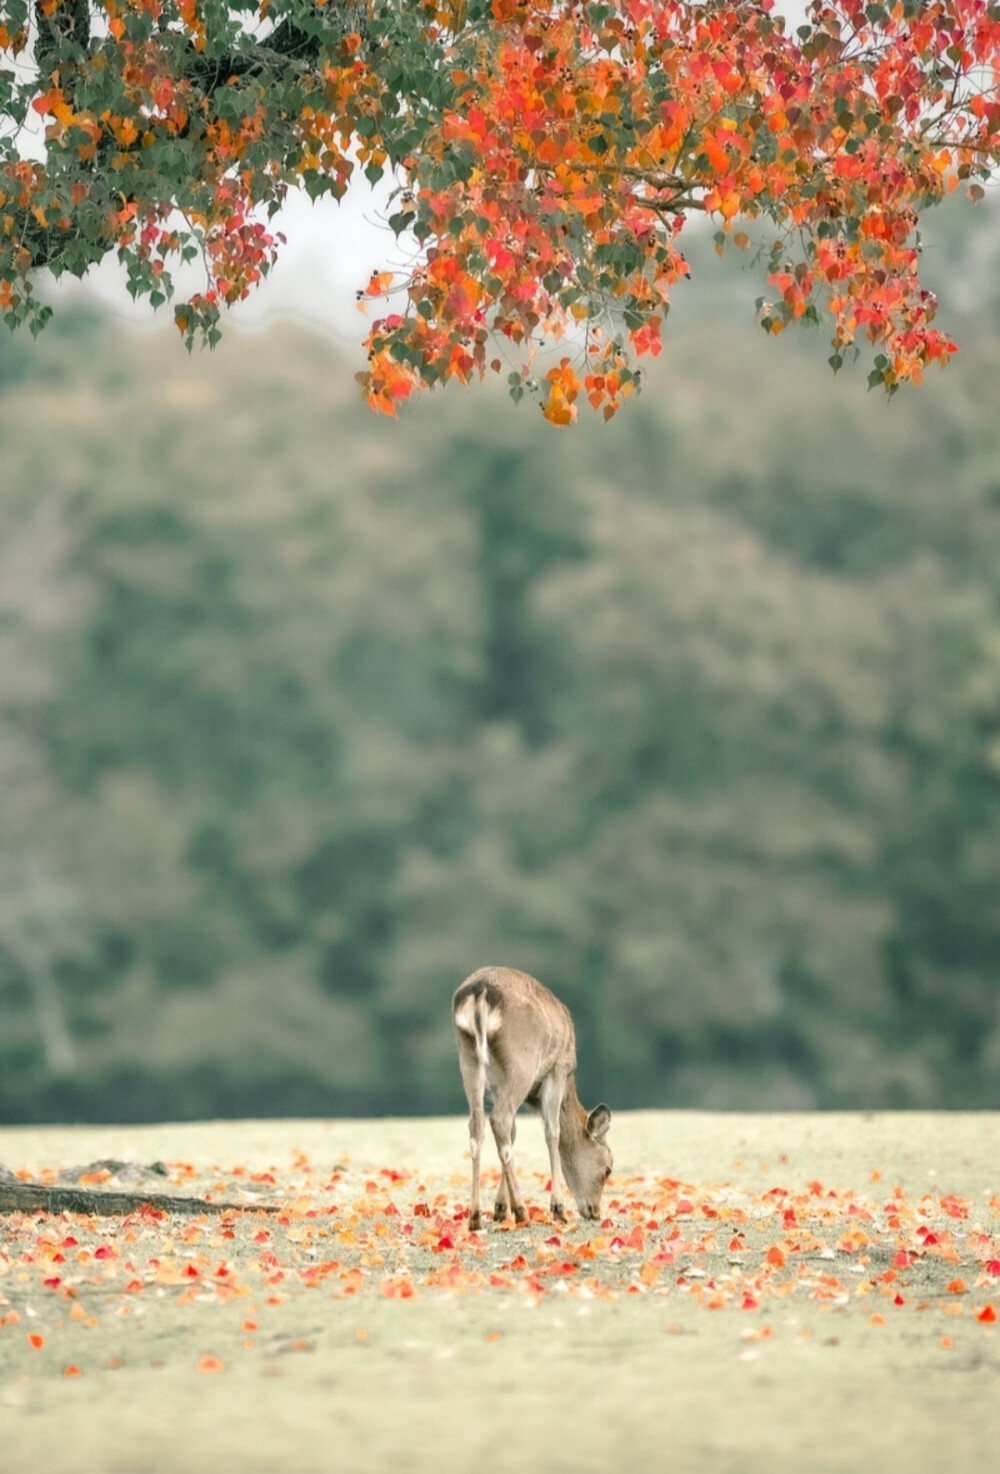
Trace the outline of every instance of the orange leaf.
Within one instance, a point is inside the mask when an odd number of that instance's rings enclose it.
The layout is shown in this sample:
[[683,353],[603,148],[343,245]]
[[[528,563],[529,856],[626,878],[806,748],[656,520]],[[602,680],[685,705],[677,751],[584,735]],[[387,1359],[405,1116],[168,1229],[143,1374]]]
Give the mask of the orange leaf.
[[74,1364],[66,1366],[63,1371],[63,1375],[66,1377],[76,1377],[82,1375],[80,1367]]
[[977,1313],[976,1318],[978,1322],[988,1324],[996,1323],[998,1318],[996,1310],[992,1304],[987,1304]]
[[966,1292],[967,1288],[966,1283],[960,1279],[953,1279],[946,1287],[947,1292],[951,1294],[961,1294]]
[[200,1372],[209,1373],[220,1372],[225,1370],[224,1364],[220,1359],[213,1355],[209,1354],[204,1354],[199,1360],[196,1365],[196,1370]]
[[766,1256],[767,1262],[779,1267],[783,1267],[786,1262],[786,1257],[784,1252],[779,1245],[772,1245],[769,1249]]
[[29,1343],[32,1348],[37,1350],[42,1348],[45,1344],[45,1337],[38,1333],[29,1333],[27,1338]]

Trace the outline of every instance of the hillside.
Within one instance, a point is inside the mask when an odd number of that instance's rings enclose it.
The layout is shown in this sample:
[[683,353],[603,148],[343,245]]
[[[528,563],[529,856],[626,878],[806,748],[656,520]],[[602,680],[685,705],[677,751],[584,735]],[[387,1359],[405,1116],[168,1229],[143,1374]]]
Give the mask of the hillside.
[[616,1103],[737,1108],[979,1106],[995,1103],[1000,1057],[1000,426],[994,413],[1000,364],[995,306],[950,321],[964,343],[957,365],[891,403],[865,395],[860,371],[831,379],[819,347],[789,334],[773,345],[732,312],[725,275],[715,309],[681,310],[644,396],[617,421],[558,435],[498,397],[458,392],[416,407],[397,425],[368,416],[333,345],[292,324],[226,340],[213,356],[185,357],[168,329],[141,334],[74,308],[34,344],[0,342],[0,1119],[147,1119],[201,1115],[455,1110],[462,1105],[447,1008],[451,990],[475,965],[494,960],[533,970],[566,998],[580,1022],[582,1094]]

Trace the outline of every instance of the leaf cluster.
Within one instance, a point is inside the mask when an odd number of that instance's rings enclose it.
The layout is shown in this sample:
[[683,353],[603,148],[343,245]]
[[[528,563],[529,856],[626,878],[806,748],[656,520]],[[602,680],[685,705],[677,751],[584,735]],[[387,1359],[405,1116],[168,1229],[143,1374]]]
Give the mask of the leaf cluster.
[[[982,0],[866,6],[855,0],[816,4],[793,36],[767,0],[735,6],[730,0],[486,0],[405,4],[392,0],[41,0],[9,0],[0,19],[0,314],[11,328],[41,329],[49,315],[35,288],[40,272],[82,274],[109,254],[124,261],[129,291],[159,306],[173,298],[176,265],[201,260],[205,285],[173,310],[185,343],[217,342],[224,308],[248,295],[273,265],[283,240],[272,224],[289,189],[341,198],[357,173],[395,184],[388,220],[402,263],[366,293],[392,299],[367,336],[369,367],[359,378],[373,408],[392,415],[412,392],[493,372],[506,376],[515,400],[532,393],[552,424],[572,424],[581,396],[610,419],[641,384],[636,359],[657,354],[674,287],[689,273],[680,235],[691,214],[717,221],[721,248],[750,239],[738,222],[762,222],[770,236],[767,292],[758,303],[761,324],[772,337],[794,322],[831,321],[834,370],[859,344],[875,350],[870,382],[891,392],[955,352],[951,338],[934,325],[936,301],[919,276],[919,218],[963,180],[979,193],[1000,158],[1000,5]],[[536,354],[557,342],[554,362]]]

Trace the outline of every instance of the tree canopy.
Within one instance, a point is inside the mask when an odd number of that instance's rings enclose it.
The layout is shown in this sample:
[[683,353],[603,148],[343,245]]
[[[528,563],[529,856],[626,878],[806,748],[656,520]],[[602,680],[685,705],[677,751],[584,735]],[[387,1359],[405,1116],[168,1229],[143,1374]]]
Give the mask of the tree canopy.
[[[771,335],[797,319],[831,319],[834,370],[859,341],[874,346],[870,382],[892,390],[955,351],[919,278],[918,217],[964,179],[976,196],[1000,157],[1000,4],[979,0],[898,0],[893,4],[817,0],[795,33],[761,0],[218,0],[4,0],[0,8],[0,310],[9,326],[41,327],[49,311],[33,289],[40,271],[77,273],[115,252],[127,266],[129,291],[160,306],[172,296],[171,266],[202,259],[206,284],[173,311],[185,341],[217,340],[221,310],[249,293],[273,263],[283,238],[270,227],[289,188],[341,197],[358,169],[374,182],[388,172],[395,186],[388,224],[398,239],[398,267],[375,272],[360,294],[389,301],[369,332],[364,387],[372,407],[389,412],[416,389],[493,372],[506,373],[513,398],[535,391],[550,422],[569,424],[581,394],[609,417],[638,386],[637,358],[657,352],[673,286],[689,272],[680,234],[693,212],[716,220],[718,247],[759,245],[767,282],[757,313]],[[564,344],[551,368],[534,356],[544,341]]]

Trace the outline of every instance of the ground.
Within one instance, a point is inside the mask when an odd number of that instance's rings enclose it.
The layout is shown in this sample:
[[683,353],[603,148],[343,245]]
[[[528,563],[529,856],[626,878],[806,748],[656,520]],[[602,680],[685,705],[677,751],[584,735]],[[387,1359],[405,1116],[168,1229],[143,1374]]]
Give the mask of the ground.
[[460,1120],[235,1122],[169,1126],[0,1129],[0,1162],[23,1174],[117,1181],[87,1167],[103,1158],[168,1167],[148,1187],[278,1209],[207,1217],[137,1213],[126,1219],[11,1215],[0,1221],[0,1407],[6,1467],[70,1474],[187,1474],[346,1471],[463,1474],[479,1465],[551,1474],[668,1468],[672,1471],[939,1470],[990,1467],[1000,1438],[1000,1114],[749,1115],[641,1112],[617,1115],[610,1136],[617,1157],[602,1224],[554,1224],[547,1215],[541,1125],[525,1118],[517,1141],[533,1222],[466,1233],[466,1127]]

